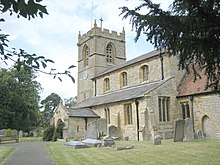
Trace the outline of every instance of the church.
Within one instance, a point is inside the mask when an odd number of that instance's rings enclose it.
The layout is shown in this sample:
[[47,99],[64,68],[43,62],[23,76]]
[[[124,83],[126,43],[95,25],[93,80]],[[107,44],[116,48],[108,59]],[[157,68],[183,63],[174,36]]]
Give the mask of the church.
[[61,104],[56,108],[52,121],[56,125],[59,121],[64,122],[63,135],[66,138],[71,138],[75,139],[84,138],[88,128],[88,124],[101,118],[106,120],[107,131],[113,125],[116,129],[118,138],[123,139],[127,138],[130,140],[150,140],[156,135],[160,135],[166,139],[173,138],[174,134],[174,120],[181,119],[191,118],[193,125],[193,132],[200,131],[205,133],[206,137],[215,139],[220,138],[220,99],[219,94],[210,89],[205,89],[206,81],[206,77],[203,70],[197,70],[201,73],[201,77],[195,82],[193,72],[186,73],[186,71],[178,69],[178,56],[171,56],[164,50],[155,50],[139,56],[126,62],[126,51],[125,30],[123,29],[121,33],[98,27],[95,21],[93,28],[83,35],[79,33],[78,38],[78,64],[77,103],[75,107],[66,107]]

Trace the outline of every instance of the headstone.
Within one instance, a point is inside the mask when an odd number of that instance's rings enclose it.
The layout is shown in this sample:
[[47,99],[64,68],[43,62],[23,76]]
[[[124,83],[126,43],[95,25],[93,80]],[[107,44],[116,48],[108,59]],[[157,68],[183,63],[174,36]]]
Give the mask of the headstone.
[[191,119],[190,118],[186,118],[185,121],[185,125],[184,130],[185,140],[188,141],[192,141],[190,140],[194,139],[193,128],[193,124]]
[[97,120],[97,128],[98,134],[99,136],[103,136],[107,135],[107,120],[103,118],[101,118]]
[[153,140],[155,146],[156,145],[161,145],[161,136],[160,135],[156,135]]
[[185,120],[178,119],[180,120],[175,120],[174,129],[174,142],[182,142],[184,137],[184,130]]
[[6,130],[5,129],[1,129],[0,131],[0,135],[5,135],[6,137]]
[[23,131],[21,129],[19,132],[19,138],[22,138],[23,136]]
[[86,139],[81,142],[84,143],[89,146],[92,147],[100,147],[102,145],[102,141],[95,139]]
[[113,125],[112,124],[109,128],[109,136],[116,137],[118,137],[118,134],[117,127]]
[[15,128],[14,130],[13,128],[12,135],[18,136],[18,132]]
[[65,144],[66,145],[73,148],[77,149],[84,148],[88,148],[88,146],[86,144],[79,141],[70,141]]
[[199,130],[198,129],[197,134],[198,139],[202,139],[203,138],[203,134],[201,130]]
[[87,139],[97,139],[98,137],[97,126],[97,122],[95,121],[91,121],[93,122],[88,123],[87,129],[85,137]]
[[111,136],[105,136],[103,139],[104,147],[110,147],[114,145],[115,145],[115,141],[114,140]]

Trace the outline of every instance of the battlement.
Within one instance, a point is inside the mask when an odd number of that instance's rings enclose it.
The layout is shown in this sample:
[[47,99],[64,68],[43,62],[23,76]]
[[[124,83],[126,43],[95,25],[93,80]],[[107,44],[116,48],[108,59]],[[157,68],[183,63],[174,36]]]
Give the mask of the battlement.
[[96,36],[100,37],[111,38],[111,39],[113,38],[117,40],[121,40],[119,41],[123,40],[124,42],[125,38],[125,33],[123,28],[123,31],[119,33],[115,31],[110,31],[107,29],[103,28],[103,29],[99,27],[95,26],[93,28],[86,33],[82,35],[79,34],[78,39],[78,43],[81,43],[87,40],[92,37]]

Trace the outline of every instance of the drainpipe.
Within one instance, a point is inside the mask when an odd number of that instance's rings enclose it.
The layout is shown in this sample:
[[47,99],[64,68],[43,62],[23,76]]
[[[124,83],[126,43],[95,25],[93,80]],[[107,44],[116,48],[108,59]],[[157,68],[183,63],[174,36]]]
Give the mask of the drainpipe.
[[191,96],[189,97],[191,106],[192,119],[193,133],[194,134],[195,134],[194,121],[194,114],[193,101],[193,96]]
[[163,53],[161,53],[161,47],[160,49],[160,54],[161,68],[161,79],[164,80],[164,74],[163,61]]
[[137,139],[139,142],[139,114],[138,107],[139,103],[137,99],[137,98],[133,101],[135,101],[136,109],[137,123]]

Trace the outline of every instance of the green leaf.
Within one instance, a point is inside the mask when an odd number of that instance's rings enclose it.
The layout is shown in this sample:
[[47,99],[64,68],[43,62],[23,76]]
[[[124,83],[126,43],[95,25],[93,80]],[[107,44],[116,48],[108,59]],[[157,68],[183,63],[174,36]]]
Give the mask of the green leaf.
[[69,74],[68,75],[71,79],[73,83],[75,83],[75,79]]
[[54,63],[54,61],[49,59],[47,59],[44,61]]
[[71,65],[71,67],[70,65],[68,69],[70,69],[76,67],[75,65]]
[[46,11],[46,6],[43,6],[39,4],[37,4],[37,8],[43,13],[48,14],[47,9]]
[[62,80],[59,76],[58,78],[62,83]]

